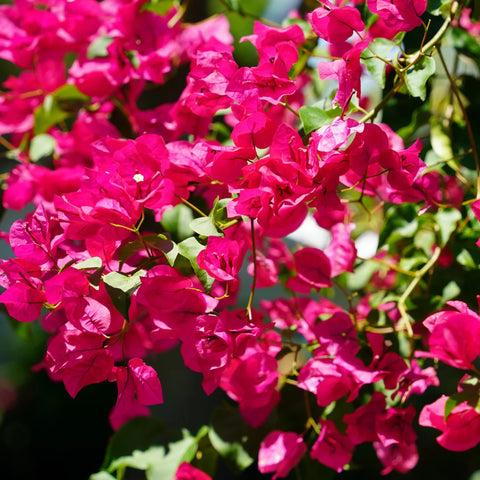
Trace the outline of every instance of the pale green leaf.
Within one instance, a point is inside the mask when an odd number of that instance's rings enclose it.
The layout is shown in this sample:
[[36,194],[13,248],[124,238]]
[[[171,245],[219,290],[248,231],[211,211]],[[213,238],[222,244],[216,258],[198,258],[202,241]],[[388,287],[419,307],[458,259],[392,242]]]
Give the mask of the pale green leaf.
[[452,233],[456,230],[458,222],[462,219],[462,214],[457,210],[452,208],[450,209],[445,209],[439,210],[435,216],[440,230],[440,246],[444,247],[447,243]]
[[223,236],[223,234],[216,226],[214,218],[210,216],[206,217],[201,217],[193,219],[190,223],[190,227],[192,230],[200,235],[208,237],[211,236]]
[[89,479],[90,480],[117,480],[117,478],[113,476],[109,473],[105,471],[101,471],[90,476]]
[[404,77],[408,91],[414,97],[418,97],[422,100],[425,100],[426,96],[426,84],[428,80],[436,71],[435,60],[431,57],[423,56],[412,66],[406,70]]
[[458,255],[456,256],[456,260],[460,265],[471,268],[475,269],[478,268],[478,267],[475,261],[469,251],[465,249],[462,249]]
[[[370,48],[365,50],[361,55],[362,63],[366,65],[373,78],[381,88],[385,88],[385,74],[386,64],[385,60],[391,60],[394,53],[398,50],[398,46],[392,41],[382,38],[377,38],[374,42],[370,44]],[[374,52],[376,56],[373,55],[372,51]]]
[[141,278],[147,273],[143,270],[141,270],[130,276],[117,272],[111,272],[104,276],[103,280],[105,284],[110,286],[123,292],[129,294],[135,291],[139,287],[141,283]]
[[99,257],[93,257],[86,260],[77,263],[71,266],[79,270],[85,270],[98,269],[102,267],[103,263],[102,259]]
[[453,299],[458,296],[461,292],[461,290],[457,283],[453,281],[451,281],[443,288],[442,295],[442,299],[445,303],[446,302]]
[[109,54],[107,49],[109,45],[113,42],[113,38],[109,37],[105,35],[101,35],[90,44],[87,51],[87,59],[101,58],[108,57]]
[[41,158],[46,157],[53,155],[56,143],[55,139],[51,135],[47,134],[40,134],[35,136],[32,140],[30,144],[29,155],[31,159],[35,162],[40,160]]

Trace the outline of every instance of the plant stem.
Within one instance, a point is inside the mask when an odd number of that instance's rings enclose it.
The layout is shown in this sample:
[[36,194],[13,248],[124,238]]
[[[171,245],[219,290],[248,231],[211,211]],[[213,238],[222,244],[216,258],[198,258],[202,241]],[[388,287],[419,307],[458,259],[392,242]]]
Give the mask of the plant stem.
[[413,331],[411,322],[410,317],[406,309],[406,302],[409,296],[423,277],[433,266],[437,261],[439,257],[441,252],[441,247],[437,246],[434,251],[432,256],[430,259],[420,270],[416,271],[414,277],[403,293],[400,297],[397,302],[397,306],[399,311],[401,315],[401,320],[408,335],[411,340],[413,339]]

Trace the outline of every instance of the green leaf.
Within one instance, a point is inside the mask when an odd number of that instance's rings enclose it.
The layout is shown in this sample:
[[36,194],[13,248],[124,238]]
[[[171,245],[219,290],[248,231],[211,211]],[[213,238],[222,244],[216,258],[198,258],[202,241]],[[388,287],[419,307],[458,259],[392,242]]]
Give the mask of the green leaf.
[[107,48],[112,43],[114,39],[105,35],[101,35],[90,44],[87,50],[87,59],[101,58],[108,57],[109,54]]
[[440,121],[436,121],[432,118],[431,126],[430,131],[430,139],[433,151],[437,154],[440,159],[445,160],[450,160],[454,158],[452,147],[452,141],[451,137],[443,125]]
[[194,232],[190,227],[190,223],[193,219],[193,214],[191,209],[187,206],[183,204],[179,204],[173,208],[165,211],[162,217],[161,224],[164,229],[171,234],[173,239],[180,241],[192,236]]
[[59,103],[53,101],[53,98],[50,94],[45,97],[44,103],[38,106],[34,111],[34,134],[37,135],[44,133],[52,126],[68,118],[69,114],[61,109],[58,104]]
[[[386,63],[381,59],[390,60],[394,52],[398,50],[398,46],[392,41],[382,38],[377,38],[374,42],[370,44],[370,48],[364,51],[361,55],[362,63],[364,63],[374,79],[381,88],[385,88],[385,75]],[[371,50],[379,57],[378,59],[372,55]]]
[[461,289],[455,281],[451,281],[443,288],[442,295],[442,300],[446,303],[447,301],[451,300],[456,297],[461,293]]
[[41,158],[46,157],[53,155],[56,143],[55,139],[51,135],[47,134],[40,134],[38,135],[34,136],[30,144],[29,155],[31,159],[35,162],[39,161]]
[[470,391],[464,391],[460,392],[456,392],[449,397],[445,404],[444,421],[446,422],[448,417],[455,407],[465,402],[474,407],[475,407],[478,400],[478,395]]
[[160,251],[165,254],[174,248],[174,244],[163,234],[149,234],[128,243],[122,247],[119,253],[119,260],[121,264],[125,263],[130,257],[139,252],[145,250],[146,246],[153,254],[155,250]]
[[202,217],[196,218],[191,221],[189,226],[192,230],[200,235],[208,237],[211,236],[223,236],[223,233],[218,229],[212,216]]
[[79,91],[75,85],[64,85],[56,90],[53,94],[53,99],[59,102],[64,102],[68,101],[73,102],[89,102],[89,97]]
[[442,247],[446,245],[452,233],[456,230],[458,222],[462,219],[462,215],[460,211],[452,208],[450,209],[443,209],[438,211],[435,216],[440,230],[440,246]]
[[241,472],[250,466],[254,461],[246,449],[250,433],[248,426],[241,416],[238,410],[230,405],[225,403],[216,410],[212,418],[212,425],[208,433],[210,441],[215,449],[224,459],[227,465],[235,472]]
[[214,204],[211,213],[210,211],[210,216],[214,219],[215,223],[220,225],[231,222],[227,215],[227,206],[231,199],[229,198],[220,199],[217,197],[214,202]]
[[225,0],[225,2],[231,10],[238,11],[240,10],[240,7],[239,0]]
[[178,3],[176,0],[151,0],[143,5],[141,8],[141,12],[145,11],[149,11],[160,15],[164,15],[169,12],[172,7]]
[[434,232],[430,230],[420,229],[414,234],[414,245],[418,248],[422,250],[426,255],[430,255],[436,242],[436,236]]
[[167,252],[163,252],[170,266],[174,266],[176,259],[179,253],[179,249],[177,244],[173,243],[172,249]]
[[449,29],[450,38],[452,42],[452,46],[457,50],[457,53],[462,54],[472,59],[480,67],[480,45],[477,40],[475,36],[469,34],[465,29],[457,27]]
[[111,474],[105,471],[101,471],[90,476],[89,479],[90,480],[117,480],[117,477],[112,476]]
[[426,11],[432,15],[437,16],[442,14],[447,15],[449,14],[451,6],[452,0],[428,0],[428,3]]
[[52,93],[46,96],[43,103],[34,110],[34,132],[36,136],[47,131],[51,126],[55,125],[73,115],[77,113],[79,108],[89,101],[89,97],[83,94],[73,85],[64,85]]
[[316,105],[311,106],[305,105],[307,106],[302,106],[299,110],[300,118],[302,121],[305,134],[308,134],[317,129],[323,126],[331,124],[333,120],[341,114],[342,110],[338,107],[331,109],[325,110]]
[[404,77],[408,91],[414,97],[418,97],[422,100],[425,100],[426,96],[426,84],[428,80],[435,72],[436,67],[435,65],[435,61],[432,57],[422,56],[415,64],[406,71]]
[[74,269],[75,268],[79,270],[90,270],[95,269],[95,270],[100,268],[103,266],[103,262],[101,258],[99,257],[93,257],[86,260],[77,263],[72,265]]
[[197,259],[199,252],[206,248],[196,238],[190,237],[178,244],[178,250],[180,254],[184,257],[188,259],[198,279],[199,279],[207,293],[209,292],[212,286],[214,279],[208,275],[206,271],[203,270],[198,266]]
[[165,446],[152,446],[145,451],[135,450],[130,455],[118,458],[113,461],[108,468],[109,473],[120,469],[121,470],[127,467],[145,471],[147,480],[171,480],[179,466],[184,461],[189,462],[193,459],[197,450],[197,443],[195,438],[191,436],[185,428],[182,432],[183,438],[179,440],[170,442]]
[[141,270],[130,276],[117,272],[111,272],[103,277],[104,283],[116,289],[120,290],[125,293],[130,294],[134,292],[141,284],[141,278],[147,273],[143,270]]
[[462,249],[458,255],[456,257],[456,261],[461,265],[470,268],[476,269],[478,268],[476,263],[469,251],[465,249]]
[[153,445],[166,445],[172,437],[177,440],[183,438],[179,432],[173,432],[169,430],[164,422],[155,417],[136,417],[123,425],[114,433],[107,447],[105,458],[102,465],[102,470],[107,469],[115,459],[124,456],[128,456],[135,450],[145,450]]
[[130,300],[131,294],[141,285],[141,278],[146,273],[143,269],[130,276],[125,275],[118,272],[111,272],[103,277],[103,282],[104,280],[106,290],[110,297],[114,306],[128,322],[129,318],[129,311],[131,299]]

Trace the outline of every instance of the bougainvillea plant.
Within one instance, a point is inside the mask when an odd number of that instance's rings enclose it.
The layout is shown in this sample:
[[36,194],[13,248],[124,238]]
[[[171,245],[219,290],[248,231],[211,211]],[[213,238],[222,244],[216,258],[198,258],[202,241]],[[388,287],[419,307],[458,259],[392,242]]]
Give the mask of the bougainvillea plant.
[[[150,360],[178,347],[186,367],[201,375],[206,396],[218,390],[226,393],[225,415],[235,416],[239,431],[222,439],[221,419],[166,443],[115,455],[112,447],[103,467],[92,479],[123,479],[127,470],[144,470],[147,479],[213,479],[219,457],[240,470],[254,464],[274,479],[303,474],[317,462],[332,472],[363,467],[355,452],[360,443],[370,444],[382,473],[411,471],[418,462],[417,425],[438,429],[438,443],[447,450],[464,451],[480,443],[480,316],[476,311],[480,254],[480,164],[478,150],[479,109],[480,23],[472,1],[350,0],[307,2],[278,25],[246,10],[241,1],[223,0],[222,11],[194,24],[184,21],[189,3],[174,0],[16,0],[0,7],[0,58],[17,69],[5,80],[0,98],[0,142],[5,156],[15,166],[3,174],[3,209],[32,210],[2,235],[15,255],[0,262],[1,304],[17,322],[39,322],[50,337],[39,365],[74,398],[84,387],[106,381],[117,385],[118,397],[111,411],[112,442],[148,425],[151,406],[163,403],[162,382]],[[240,39],[256,50],[255,64],[239,62],[229,23],[234,15],[251,19],[252,30]],[[444,363],[459,372],[456,391],[445,390],[437,368]],[[428,388],[440,392],[436,401],[417,407]],[[162,98],[162,89],[173,83],[180,87],[175,98]],[[307,224],[315,226],[300,240],[299,234]]]

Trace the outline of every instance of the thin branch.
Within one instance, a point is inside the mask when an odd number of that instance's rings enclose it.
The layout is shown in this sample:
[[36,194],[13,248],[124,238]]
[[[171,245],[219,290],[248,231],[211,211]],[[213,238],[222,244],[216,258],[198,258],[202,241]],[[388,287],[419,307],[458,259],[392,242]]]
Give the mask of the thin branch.
[[403,293],[400,297],[397,302],[397,306],[399,311],[401,315],[401,319],[400,319],[403,323],[409,337],[412,341],[414,335],[412,326],[409,314],[407,312],[406,306],[406,302],[409,296],[423,277],[433,266],[437,261],[439,257],[441,252],[441,247],[437,246],[434,251],[432,256],[428,262],[419,270],[416,272],[414,277]]

